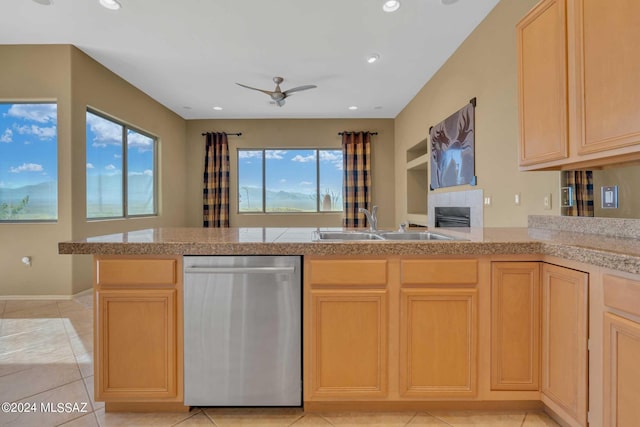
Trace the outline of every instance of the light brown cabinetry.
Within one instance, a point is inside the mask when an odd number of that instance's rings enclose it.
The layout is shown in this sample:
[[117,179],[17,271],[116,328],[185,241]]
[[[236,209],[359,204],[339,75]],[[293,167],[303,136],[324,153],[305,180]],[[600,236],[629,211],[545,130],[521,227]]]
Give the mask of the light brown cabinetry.
[[304,377],[306,402],[319,401],[390,401],[458,398],[477,396],[478,310],[478,260],[405,257],[327,258],[305,257],[304,329],[305,361]]
[[372,260],[339,260],[305,259],[306,287],[305,298],[309,299],[305,307],[308,313],[305,325],[305,334],[308,338],[308,365],[305,370],[311,397],[329,397],[378,398],[386,396],[388,379],[388,340],[387,261],[382,259]]
[[401,289],[400,343],[400,394],[407,397],[435,397],[474,396],[477,392],[477,336],[478,332],[477,307],[477,289],[468,289],[431,288],[433,289]]
[[112,402],[182,402],[182,326],[180,258],[152,258],[95,256],[95,352],[94,359],[96,400],[107,402],[107,410]]
[[604,396],[603,407],[605,427],[623,426],[636,426],[640,417],[640,346],[640,281],[614,275],[605,275],[603,280],[604,290],[604,303],[608,311],[615,310],[615,314],[611,312],[604,312],[603,350]]
[[588,274],[583,272],[549,264],[543,264],[542,271],[542,382],[543,402],[573,425],[587,426],[587,410],[588,392],[587,388],[588,368],[588,351],[587,347],[588,331],[587,303],[588,291]]
[[566,64],[567,60],[566,25],[566,0],[545,0],[538,4],[517,26],[520,130],[520,166],[527,166],[568,157],[568,104]]
[[640,3],[628,1],[543,0],[517,24],[520,127],[520,165],[522,170],[580,168],[637,160],[640,156],[640,104],[636,95],[640,90],[640,81],[637,77],[637,71],[640,67],[640,57],[637,53],[637,42],[640,38]]
[[491,310],[491,390],[539,390],[540,352],[540,262],[492,262]]

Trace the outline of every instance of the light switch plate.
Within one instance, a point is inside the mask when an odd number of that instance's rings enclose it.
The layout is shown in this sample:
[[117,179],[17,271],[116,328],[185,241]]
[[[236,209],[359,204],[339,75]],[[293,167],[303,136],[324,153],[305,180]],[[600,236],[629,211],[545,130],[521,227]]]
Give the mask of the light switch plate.
[[618,208],[618,185],[612,186],[601,186],[601,207],[605,209],[614,209]]

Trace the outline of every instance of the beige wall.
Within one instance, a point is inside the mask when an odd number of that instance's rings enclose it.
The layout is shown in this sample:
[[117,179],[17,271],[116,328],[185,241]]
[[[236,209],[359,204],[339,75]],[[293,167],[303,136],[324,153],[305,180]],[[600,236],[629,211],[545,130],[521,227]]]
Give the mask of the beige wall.
[[[0,82],[0,101],[6,102],[54,100],[58,102],[58,223],[0,223],[0,296],[17,295],[69,295],[92,287],[90,256],[58,255],[57,242],[83,237],[141,228],[184,224],[187,204],[184,192],[186,185],[185,121],[91,59],[74,47],[66,45],[24,46],[0,45]],[[159,137],[160,145],[160,214],[157,218],[87,222],[85,216],[85,112],[88,105]],[[25,254],[33,257],[33,267],[24,267],[19,260]]]
[[[528,214],[558,214],[559,172],[518,172],[518,156],[517,76],[516,59],[515,25],[537,2],[537,0],[502,0],[398,116],[395,122],[396,206],[396,218],[401,219],[406,217],[407,196],[406,191],[406,150],[428,137],[428,129],[462,107],[472,98],[477,97],[475,152],[477,187],[463,186],[435,190],[439,192],[465,190],[477,188],[493,198],[492,206],[484,208],[484,225],[488,227],[507,226],[526,226]],[[552,193],[553,210],[544,210],[543,201],[545,193]],[[521,206],[514,206],[515,193],[521,193]]]
[[393,142],[394,128],[393,119],[272,119],[239,120],[192,120],[187,122],[188,166],[188,197],[189,203],[188,226],[202,226],[202,186],[204,146],[204,138],[201,134],[208,131],[242,132],[241,137],[229,136],[231,169],[230,180],[231,190],[230,198],[231,205],[230,220],[231,226],[340,226],[342,215],[337,213],[301,214],[237,214],[237,148],[302,148],[311,147],[340,149],[341,140],[338,132],[346,130],[367,130],[379,133],[372,137],[372,201],[379,206],[379,225],[389,227],[394,225],[394,166],[393,162],[394,148]]
[[[22,46],[0,45],[0,102],[56,101],[58,114],[57,128],[58,132],[58,223],[8,224],[0,223],[0,295],[63,294],[71,294],[71,257],[62,257],[57,254],[57,242],[70,239],[72,226],[71,207],[71,172],[70,168],[71,146],[71,74],[70,70],[71,46]],[[32,256],[32,267],[26,267],[21,262],[21,256]]]
[[[185,120],[148,96],[104,67],[76,48],[73,48],[71,58],[73,76],[72,81],[72,112],[74,147],[72,155],[73,169],[73,193],[72,210],[73,220],[72,239],[138,229],[165,226],[181,226],[185,223],[187,200],[185,196],[186,180]],[[100,221],[86,221],[86,129],[85,114],[88,106],[116,119],[158,137],[159,201],[159,215],[154,217]],[[91,257],[74,256],[73,281],[74,293],[91,286]]]

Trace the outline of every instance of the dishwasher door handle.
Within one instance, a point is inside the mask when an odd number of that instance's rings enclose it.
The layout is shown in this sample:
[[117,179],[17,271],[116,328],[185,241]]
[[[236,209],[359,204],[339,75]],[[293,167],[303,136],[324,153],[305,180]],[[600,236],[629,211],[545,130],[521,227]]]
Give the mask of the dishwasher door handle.
[[295,273],[295,267],[291,266],[292,267],[203,267],[193,266],[191,267],[185,267],[184,270],[185,274],[236,274],[269,273],[274,274],[291,273]]

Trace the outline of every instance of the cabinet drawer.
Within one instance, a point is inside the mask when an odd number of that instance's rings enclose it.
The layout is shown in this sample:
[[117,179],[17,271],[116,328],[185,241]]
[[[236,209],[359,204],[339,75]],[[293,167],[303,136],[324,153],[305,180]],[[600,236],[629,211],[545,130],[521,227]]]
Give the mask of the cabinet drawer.
[[406,285],[439,284],[475,284],[478,280],[478,261],[474,259],[454,260],[405,260],[401,261],[401,284]]
[[309,277],[311,285],[386,285],[387,281],[387,260],[312,260],[309,262],[310,268],[310,273]]
[[640,317],[640,281],[625,278],[611,275],[604,275],[603,279],[604,291],[604,299],[605,305]]
[[177,273],[177,259],[102,259],[98,258],[96,261],[96,284],[100,286],[137,285],[176,285],[178,276]]

